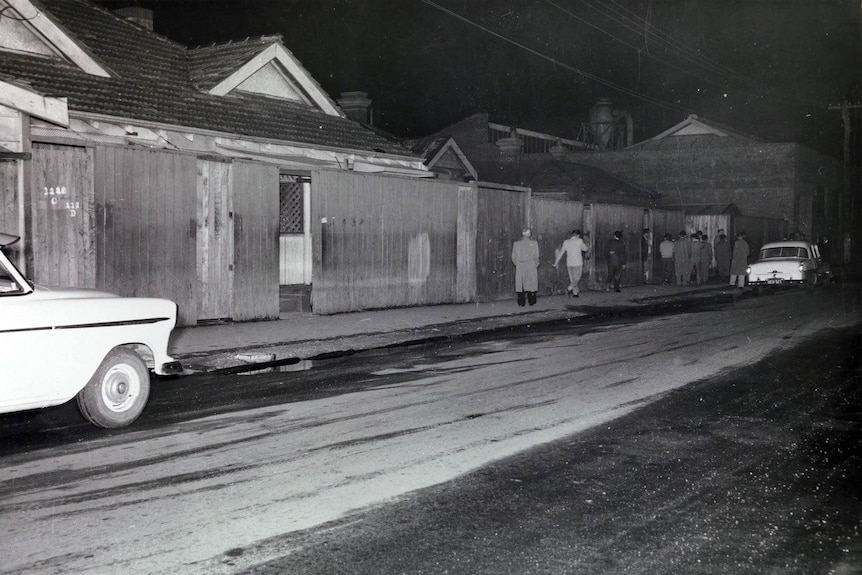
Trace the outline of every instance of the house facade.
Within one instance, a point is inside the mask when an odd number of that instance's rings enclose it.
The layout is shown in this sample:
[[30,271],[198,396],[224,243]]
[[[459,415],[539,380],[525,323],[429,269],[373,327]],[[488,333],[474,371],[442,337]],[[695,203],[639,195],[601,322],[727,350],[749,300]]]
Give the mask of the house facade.
[[[355,92],[336,102],[330,98],[275,35],[190,49],[153,33],[151,12],[135,8],[109,12],[83,0],[0,0],[5,17],[0,20],[0,230],[24,237],[17,260],[35,282],[105,289],[123,295],[161,296],[179,302],[181,324],[278,317],[280,285],[313,285],[315,276],[333,277],[320,246],[335,218],[315,212],[316,196],[331,196],[335,191],[317,187],[338,185],[347,190],[370,190],[369,179],[384,183],[394,196],[417,188],[437,190],[457,206],[459,185],[435,181],[421,157],[348,116],[368,103]],[[387,280],[396,300],[403,301],[398,289],[413,289],[415,303],[425,303],[416,287],[429,279],[418,272],[408,277],[407,254],[393,253]],[[432,302],[452,295],[433,290]],[[408,243],[420,230],[405,230]]]

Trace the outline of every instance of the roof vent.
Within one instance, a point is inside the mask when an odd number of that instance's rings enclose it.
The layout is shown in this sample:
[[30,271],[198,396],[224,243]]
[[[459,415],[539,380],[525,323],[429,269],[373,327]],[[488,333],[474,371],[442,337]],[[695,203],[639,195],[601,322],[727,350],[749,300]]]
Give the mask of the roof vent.
[[154,19],[153,11],[149,9],[138,7],[128,7],[114,10],[113,14],[130,22],[142,28],[152,31]]

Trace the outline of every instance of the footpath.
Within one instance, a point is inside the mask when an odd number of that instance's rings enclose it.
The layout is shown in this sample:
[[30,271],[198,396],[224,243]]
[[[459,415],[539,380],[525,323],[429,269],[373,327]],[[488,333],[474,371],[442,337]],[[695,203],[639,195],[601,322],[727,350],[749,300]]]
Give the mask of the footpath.
[[284,313],[276,320],[230,323],[178,328],[173,331],[168,351],[183,364],[185,375],[212,372],[241,372],[350,354],[368,350],[430,342],[480,332],[554,321],[591,317],[615,310],[652,306],[695,299],[740,295],[742,291],[722,283],[712,282],[697,286],[682,287],[663,285],[648,285],[625,287],[619,292],[587,291],[575,299],[564,295],[540,296],[535,306],[518,307],[514,299],[503,301],[396,308],[325,315],[298,312]]

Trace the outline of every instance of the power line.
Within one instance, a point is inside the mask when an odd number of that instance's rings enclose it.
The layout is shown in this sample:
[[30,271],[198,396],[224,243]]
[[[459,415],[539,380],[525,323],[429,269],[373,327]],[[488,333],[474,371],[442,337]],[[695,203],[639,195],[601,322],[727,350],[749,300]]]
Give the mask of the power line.
[[[546,3],[552,6],[598,31],[609,36],[618,42],[638,52],[638,54],[642,53],[641,48],[626,41],[597,25],[561,6],[552,0],[545,0]],[[663,59],[653,55],[646,49],[646,56],[669,67],[708,83],[721,87],[725,87],[726,83],[712,78],[706,77],[685,69],[679,67]]]
[[[619,18],[619,23],[628,29],[643,37],[646,45],[649,35],[653,35],[663,48],[711,71],[723,74],[727,79],[742,83],[746,87],[756,87],[769,93],[773,99],[802,108],[809,109],[819,107],[815,102],[794,98],[787,97],[775,87],[768,86],[748,76],[741,74],[730,68],[721,64],[697,51],[690,48],[659,29],[627,8],[612,0],[603,1],[598,6],[586,0],[579,0],[606,18]],[[607,6],[615,5],[626,12],[633,15],[631,19],[619,11]],[[602,10],[611,11],[610,15]],[[652,56],[647,49],[647,56]],[[691,74],[703,79],[703,77]]]
[[[611,18],[618,18],[621,24],[644,38],[645,46],[651,35],[665,49],[691,61],[711,71],[721,73],[729,78],[734,78],[740,81],[750,82],[750,79],[727,67],[678,41],[671,36],[663,32],[648,20],[639,16],[627,8],[612,0],[608,0],[603,4],[599,4],[603,9],[607,9],[611,15],[601,11],[596,5],[584,0],[579,0],[602,15]],[[628,17],[619,10],[624,11],[632,15],[632,19]],[[610,5],[618,6],[618,10],[608,7]],[[629,20],[633,24],[628,24]]]
[[550,62],[557,66],[575,73],[595,82],[601,84],[637,99],[674,111],[688,114],[695,113],[691,110],[644,94],[620,85],[565,63],[509,38],[436,3],[431,0],[420,0],[424,3],[463,22],[483,31],[493,36]]

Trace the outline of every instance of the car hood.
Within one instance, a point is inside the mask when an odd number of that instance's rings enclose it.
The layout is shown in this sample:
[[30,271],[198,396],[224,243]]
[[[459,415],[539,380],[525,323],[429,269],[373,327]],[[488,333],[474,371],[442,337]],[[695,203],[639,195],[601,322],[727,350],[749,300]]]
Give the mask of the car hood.
[[32,294],[28,297],[35,299],[49,300],[56,299],[72,299],[95,298],[114,298],[119,297],[119,295],[94,289],[86,288],[76,288],[52,286],[46,286],[36,285]]

